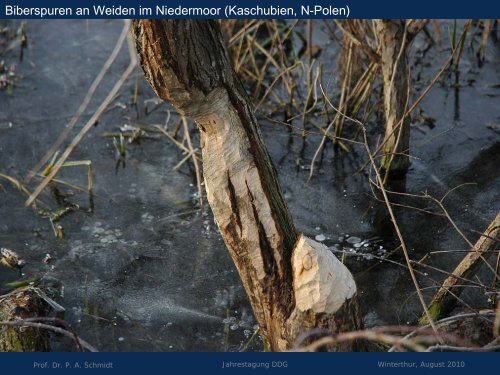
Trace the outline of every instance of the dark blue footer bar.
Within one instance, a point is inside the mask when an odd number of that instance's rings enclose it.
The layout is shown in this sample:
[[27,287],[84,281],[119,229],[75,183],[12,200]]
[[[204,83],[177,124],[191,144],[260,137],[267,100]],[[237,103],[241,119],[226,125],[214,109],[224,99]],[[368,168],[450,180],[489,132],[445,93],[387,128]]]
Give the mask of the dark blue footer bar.
[[350,375],[361,370],[367,374],[404,372],[410,374],[425,373],[440,374],[444,373],[455,374],[476,374],[480,371],[498,371],[499,357],[498,353],[0,353],[1,362],[0,367],[2,374],[42,374],[95,373],[118,374],[194,374],[217,373],[266,373],[275,372],[306,375],[329,374]]

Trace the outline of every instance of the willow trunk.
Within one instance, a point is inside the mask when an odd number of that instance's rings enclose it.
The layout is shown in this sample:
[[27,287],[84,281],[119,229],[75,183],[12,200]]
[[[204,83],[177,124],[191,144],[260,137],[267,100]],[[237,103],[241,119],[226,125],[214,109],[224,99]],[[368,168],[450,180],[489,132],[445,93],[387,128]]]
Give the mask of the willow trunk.
[[[297,233],[283,197],[275,170],[264,144],[248,98],[234,71],[225,47],[217,20],[135,20],[132,27],[141,63],[147,79],[159,97],[173,104],[180,114],[193,118],[200,132],[204,177],[208,200],[222,236],[239,273],[260,328],[264,341],[275,351],[290,349],[298,336],[312,328],[324,328],[331,332],[351,330],[359,327],[355,284],[351,274],[326,247]],[[353,342],[328,349],[335,350],[353,350]]]

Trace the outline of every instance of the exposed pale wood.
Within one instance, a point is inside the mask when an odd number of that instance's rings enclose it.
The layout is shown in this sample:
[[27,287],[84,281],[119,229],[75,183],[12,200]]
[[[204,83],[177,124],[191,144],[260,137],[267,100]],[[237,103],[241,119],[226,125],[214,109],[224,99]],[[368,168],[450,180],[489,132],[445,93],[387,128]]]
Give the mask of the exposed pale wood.
[[[355,282],[350,272],[333,254],[325,245],[301,235],[294,249],[292,261],[293,275],[293,290],[296,302],[290,318],[286,322],[289,335],[294,338],[303,333],[316,328],[324,328],[332,332],[345,332],[361,327],[358,310]],[[341,351],[360,350],[356,342],[346,342],[327,349],[334,351]]]
[[411,164],[408,156],[410,135],[410,119],[409,115],[403,119],[407,105],[409,84],[407,57],[407,46],[405,34],[405,21],[397,20],[378,20],[374,21],[381,54],[380,64],[382,72],[384,96],[384,109],[386,121],[382,165],[385,170],[395,172],[405,171]]
[[[500,212],[484,232],[471,250],[457,266],[450,276],[446,279],[441,287],[435,295],[429,305],[429,311],[433,319],[437,320],[443,317],[453,309],[457,302],[457,298],[463,290],[464,279],[470,279],[476,273],[479,268],[490,255],[500,248]],[[419,323],[422,325],[429,324],[427,319],[424,315]]]
[[[208,199],[220,231],[239,273],[265,340],[273,350],[285,350],[291,347],[298,335],[311,328],[322,327],[332,331],[357,329],[358,325],[356,295],[351,287],[355,284],[347,269],[341,267],[326,254],[324,249],[302,239],[293,250],[299,238],[283,198],[275,170],[265,147],[246,94],[229,61],[217,21],[183,20],[138,20],[133,22],[133,31],[142,66],[149,82],[159,97],[172,103],[181,114],[192,117],[200,130],[205,184]],[[312,263],[327,260],[314,268],[321,273],[311,278],[325,295],[314,295],[311,305],[297,305],[296,288],[300,289],[301,301],[307,300],[296,276],[299,262],[292,263],[292,258],[304,253],[304,244],[308,245]],[[325,282],[348,282],[349,288],[325,286]],[[351,350],[354,344],[350,344],[331,350]],[[330,294],[334,291],[347,294],[334,297]],[[335,277],[327,277],[329,268]]]
[[344,304],[346,299],[352,298],[356,292],[356,286],[351,274],[347,268],[340,262],[326,246],[310,239],[302,235],[295,248],[292,261],[292,265],[294,270],[294,291],[296,299],[296,308],[303,312],[310,310],[316,313],[334,313]]

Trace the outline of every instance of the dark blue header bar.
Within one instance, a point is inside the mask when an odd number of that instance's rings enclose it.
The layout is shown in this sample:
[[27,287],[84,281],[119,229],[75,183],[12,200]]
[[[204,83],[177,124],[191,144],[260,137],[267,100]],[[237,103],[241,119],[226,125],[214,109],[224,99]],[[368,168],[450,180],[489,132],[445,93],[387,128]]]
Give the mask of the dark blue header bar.
[[3,0],[0,9],[0,18],[23,19],[52,19],[63,18],[67,19],[124,18],[219,18],[274,18],[297,19],[396,18],[500,18],[500,1],[484,0],[467,1],[461,0],[420,0],[416,1],[386,0],[299,0],[292,1],[280,0],[215,0],[209,1],[201,0],[42,0]]

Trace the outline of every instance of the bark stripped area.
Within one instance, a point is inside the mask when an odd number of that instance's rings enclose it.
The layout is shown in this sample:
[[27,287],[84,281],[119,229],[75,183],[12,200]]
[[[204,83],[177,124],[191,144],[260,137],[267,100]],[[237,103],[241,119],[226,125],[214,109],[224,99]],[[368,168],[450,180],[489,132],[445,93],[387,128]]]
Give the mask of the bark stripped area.
[[410,136],[410,116],[403,117],[407,109],[407,103],[409,94],[409,78],[407,58],[407,36],[405,32],[405,20],[375,20],[376,33],[380,47],[380,62],[383,80],[384,98],[384,109],[386,121],[384,144],[384,153],[381,164],[386,171],[401,172],[406,170],[411,164],[408,156]]
[[[133,31],[142,66],[149,82],[159,97],[173,104],[182,115],[193,117],[200,131],[205,183],[208,199],[220,231],[239,273],[265,340],[273,350],[285,350],[291,346],[298,333],[302,333],[306,326],[311,328],[319,326],[332,327],[333,313],[308,311],[308,315],[296,312],[292,263],[292,257],[298,236],[282,195],[277,176],[264,144],[246,94],[233,69],[224,46],[217,21],[183,20],[136,20],[133,24]],[[300,319],[309,319],[304,324]]]

